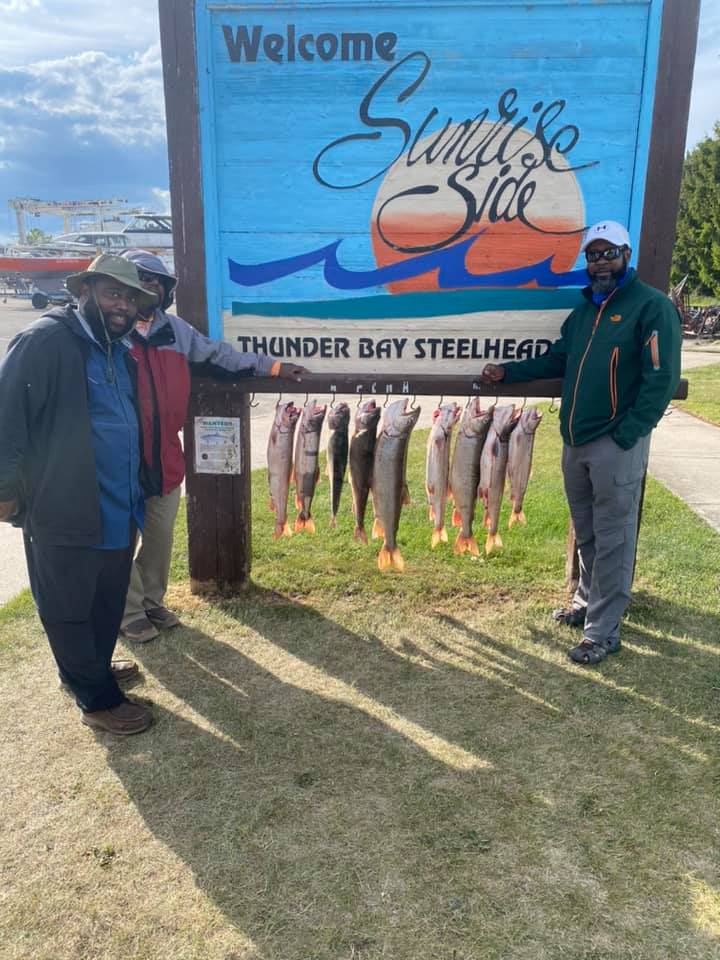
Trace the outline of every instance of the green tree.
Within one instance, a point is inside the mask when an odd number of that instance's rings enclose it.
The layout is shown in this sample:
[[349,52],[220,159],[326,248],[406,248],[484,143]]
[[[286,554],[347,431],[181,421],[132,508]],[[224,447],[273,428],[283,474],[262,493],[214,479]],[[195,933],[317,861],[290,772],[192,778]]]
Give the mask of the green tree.
[[26,232],[26,241],[28,245],[38,245],[52,240],[52,236],[39,228],[33,228]]
[[714,134],[700,142],[685,158],[681,185],[677,232],[672,264],[671,281],[674,285],[685,276],[689,275],[689,289],[700,293],[714,296],[720,293],[720,121],[714,126]]

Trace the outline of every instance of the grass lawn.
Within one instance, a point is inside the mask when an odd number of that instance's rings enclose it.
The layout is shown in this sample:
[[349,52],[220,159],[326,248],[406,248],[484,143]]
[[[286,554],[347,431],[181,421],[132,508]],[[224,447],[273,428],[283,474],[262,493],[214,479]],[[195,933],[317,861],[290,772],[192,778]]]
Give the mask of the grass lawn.
[[338,530],[327,530],[327,481],[316,498],[317,537],[274,542],[263,473],[258,471],[254,493],[254,583],[242,598],[213,604],[191,596],[184,583],[184,528],[179,523],[172,602],[186,625],[133,652],[146,677],[134,692],[153,701],[158,721],[149,733],[118,742],[82,727],[75,706],[59,693],[44,638],[25,596],[0,611],[1,827],[0,839],[0,953],[4,960],[633,960],[705,960],[720,956],[720,596],[720,538],[654,481],[648,484],[635,596],[623,629],[624,651],[593,670],[572,665],[565,653],[578,634],[551,623],[547,612],[561,601],[567,515],[561,487],[556,416],[548,415],[540,429],[535,471],[526,505],[529,527],[506,532],[504,553],[487,561],[455,557],[447,545],[431,552],[423,490],[424,436],[415,436],[408,465],[414,505],[402,515],[400,537],[407,573],[382,576],[375,569],[376,543],[366,549],[352,542],[347,489]]
[[711,423],[720,425],[720,363],[699,367],[682,374],[689,380],[688,399],[684,401],[674,401],[673,403],[681,409]]

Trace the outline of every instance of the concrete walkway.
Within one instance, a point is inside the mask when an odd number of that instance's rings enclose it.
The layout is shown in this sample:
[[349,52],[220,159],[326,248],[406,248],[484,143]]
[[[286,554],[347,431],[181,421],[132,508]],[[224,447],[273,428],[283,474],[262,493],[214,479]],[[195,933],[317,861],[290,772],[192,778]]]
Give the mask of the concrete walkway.
[[[649,467],[651,474],[687,503],[699,516],[720,532],[720,428],[703,422],[677,409],[671,409],[654,431]],[[0,522],[0,606],[28,585],[21,532]],[[274,410],[275,397],[261,397],[257,408],[252,411],[251,431],[252,468],[265,466],[267,440]],[[720,353],[691,348],[683,350],[683,370],[720,362]],[[439,398],[421,397],[416,400],[423,410],[418,424],[420,428],[430,426],[431,413]],[[292,398],[297,405],[304,401],[304,391],[300,391]],[[354,410],[357,397],[337,397],[348,401]],[[465,398],[445,397],[446,401],[465,402]]]

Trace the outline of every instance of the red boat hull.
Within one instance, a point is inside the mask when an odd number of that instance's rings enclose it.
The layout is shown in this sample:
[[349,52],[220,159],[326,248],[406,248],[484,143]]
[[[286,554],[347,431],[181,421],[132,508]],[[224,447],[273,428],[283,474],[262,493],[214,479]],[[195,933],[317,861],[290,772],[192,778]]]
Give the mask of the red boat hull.
[[27,277],[37,274],[67,276],[71,274],[83,271],[91,262],[92,258],[81,257],[77,258],[25,257],[0,257],[0,276],[11,276],[18,275],[22,277]]

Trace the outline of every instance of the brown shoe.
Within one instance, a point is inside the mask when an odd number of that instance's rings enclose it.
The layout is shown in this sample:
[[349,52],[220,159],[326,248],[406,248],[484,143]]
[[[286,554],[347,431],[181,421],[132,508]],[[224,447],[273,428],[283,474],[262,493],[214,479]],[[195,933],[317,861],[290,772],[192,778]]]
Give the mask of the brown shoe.
[[150,641],[159,636],[158,630],[150,622],[147,617],[143,617],[130,623],[121,630],[122,634],[129,640],[136,643],[145,643]]
[[181,621],[174,613],[164,606],[160,606],[146,610],[146,615],[149,621],[159,630],[168,629],[181,625]]
[[127,681],[138,676],[140,672],[138,664],[135,661],[129,660],[115,660],[111,662],[110,669],[116,681],[119,682]]
[[93,729],[120,736],[137,734],[146,730],[153,722],[152,712],[146,707],[130,701],[125,701],[110,709],[88,712],[83,712],[81,722]]
[[[140,672],[139,667],[135,661],[129,660],[115,660],[111,662],[110,670],[117,683],[126,682],[139,676]],[[71,690],[68,684],[61,680],[59,682],[60,689],[65,693],[71,694]]]

